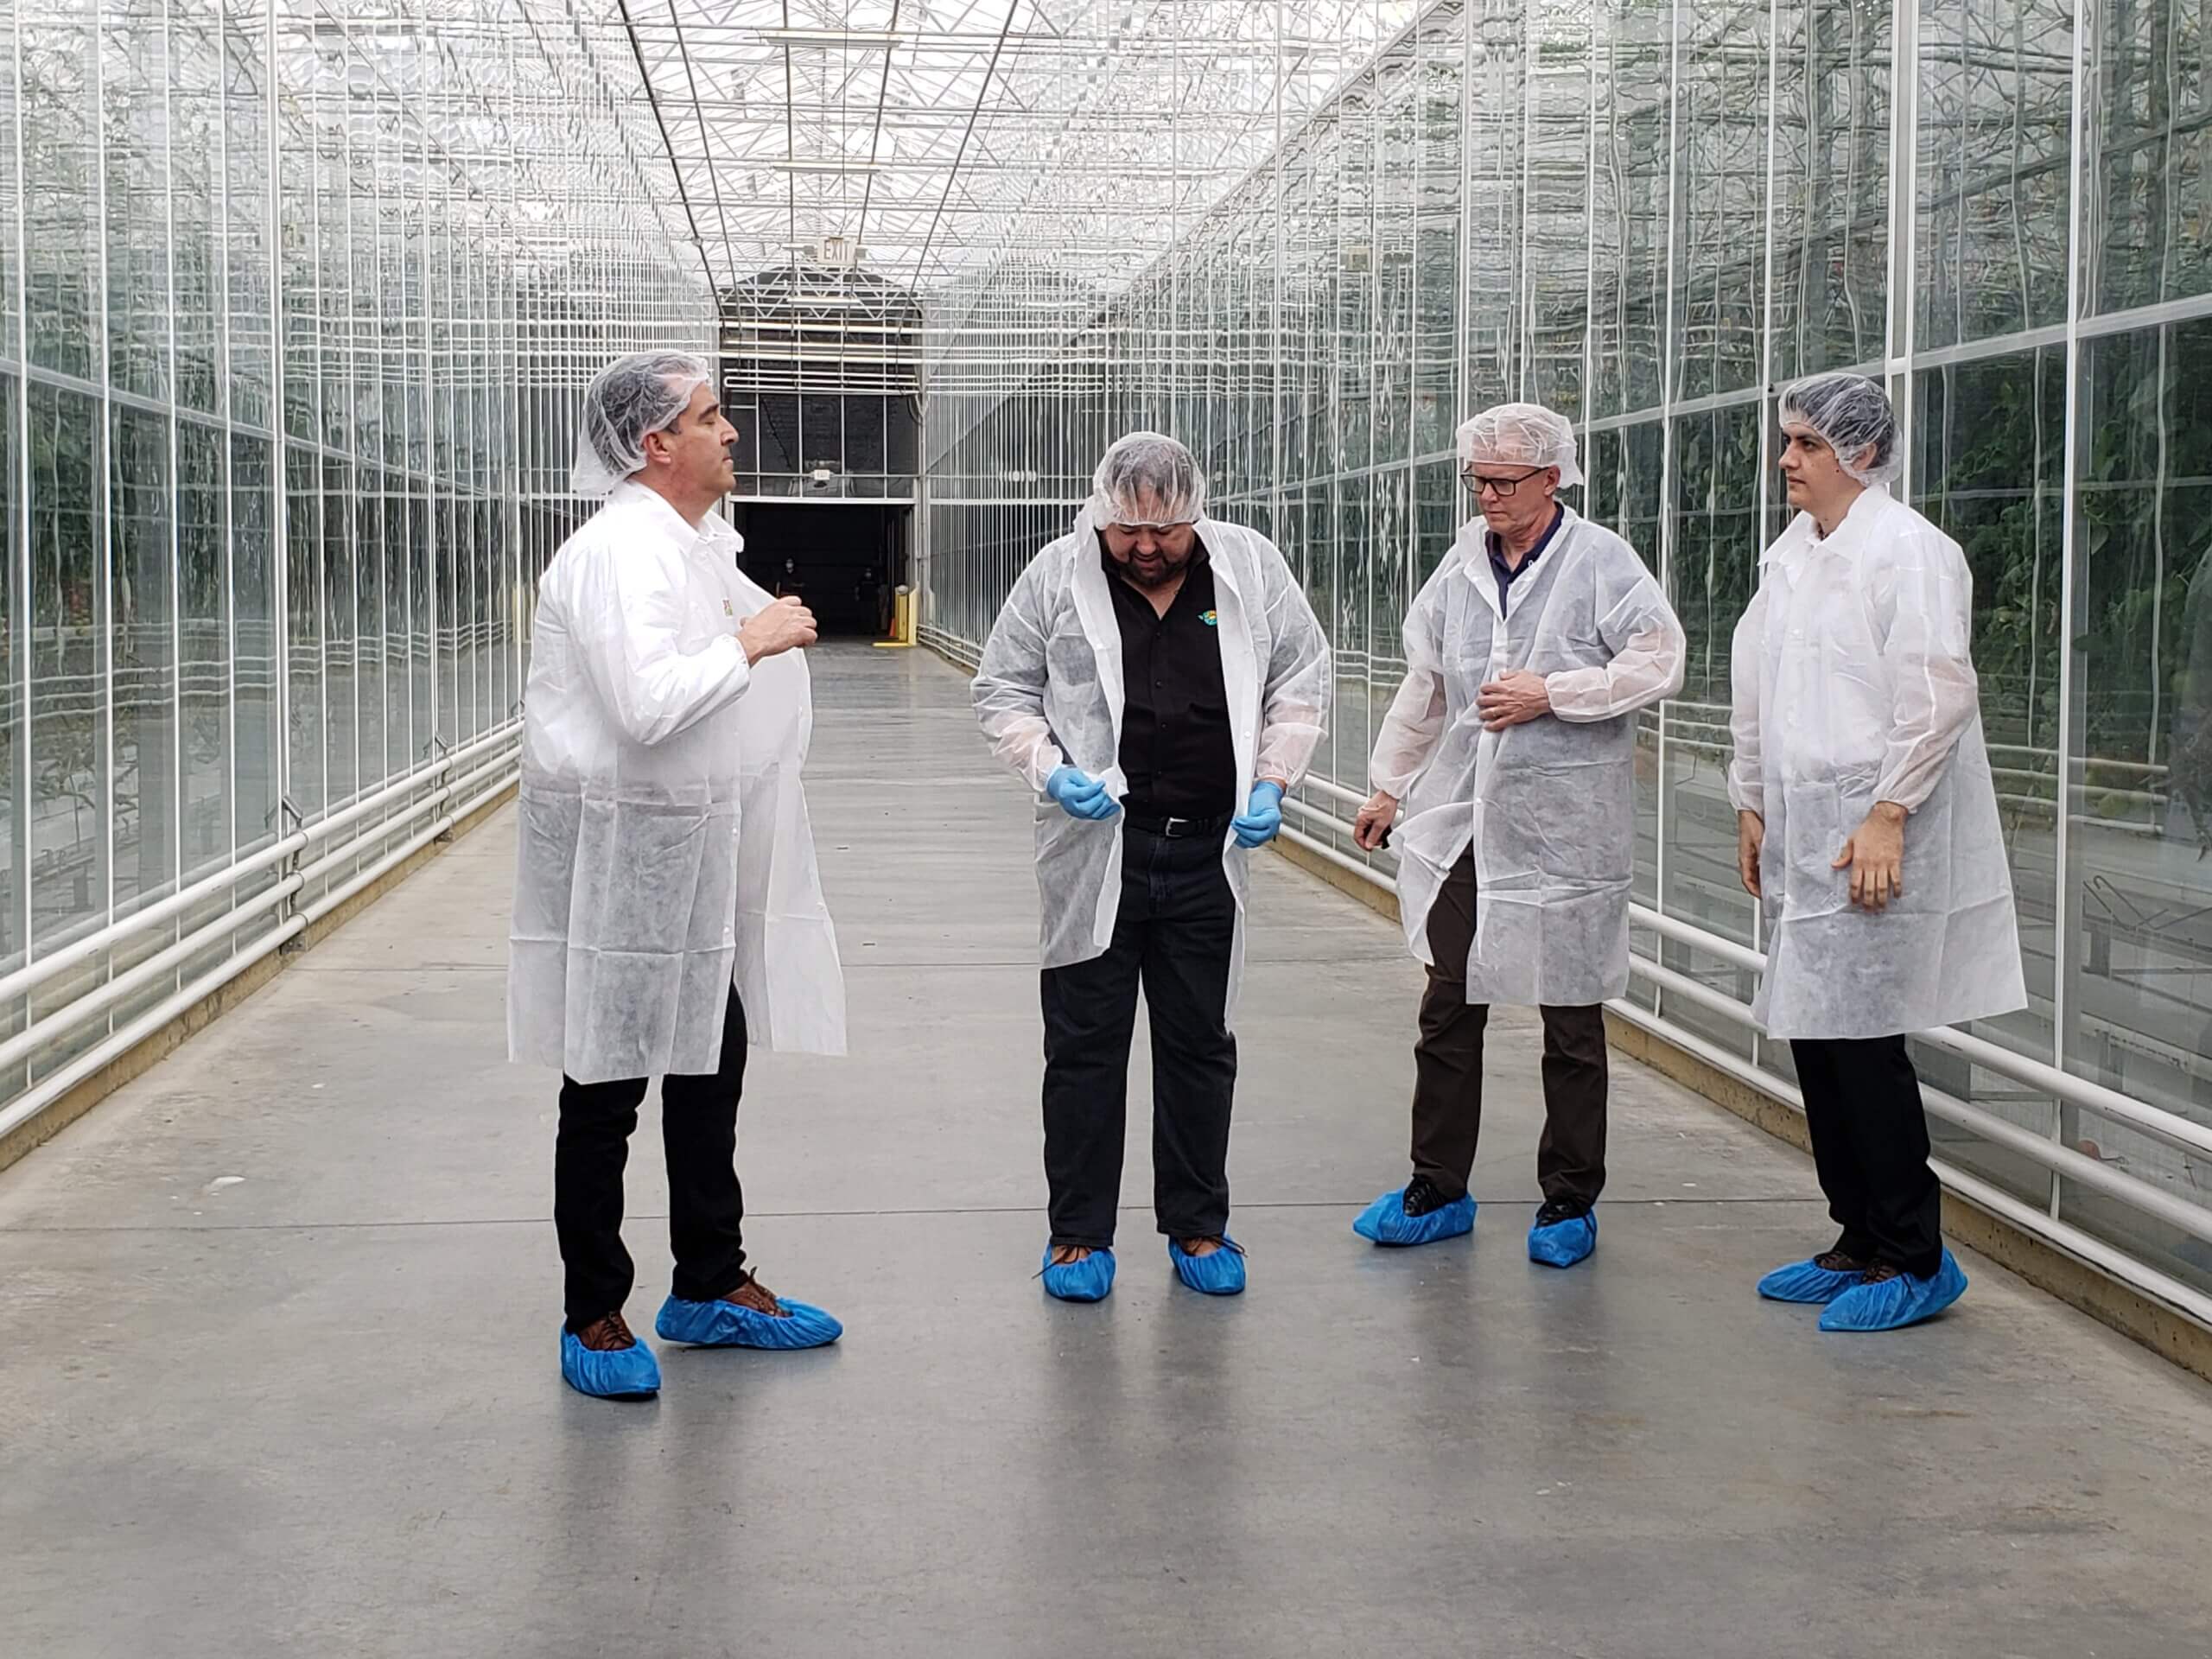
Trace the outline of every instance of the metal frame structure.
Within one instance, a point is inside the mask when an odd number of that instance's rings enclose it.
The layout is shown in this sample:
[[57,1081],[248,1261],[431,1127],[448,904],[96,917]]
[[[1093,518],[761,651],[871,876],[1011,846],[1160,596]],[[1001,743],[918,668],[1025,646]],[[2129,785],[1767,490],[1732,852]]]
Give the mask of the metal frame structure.
[[1401,672],[1395,623],[1463,518],[1450,433],[1474,407],[1514,396],[1552,403],[1581,429],[1590,512],[1644,550],[1685,620],[1692,663],[1682,697],[1642,718],[1633,1017],[1786,1099],[1789,1058],[1746,1024],[1759,921],[1736,886],[1725,795],[1729,638],[1781,512],[1770,480],[1774,387],[1825,366],[1884,377],[1907,424],[1905,493],[1962,543],[1977,577],[1977,647],[2035,1003],[2024,1014],[1919,1041],[1954,1185],[2199,1318],[2212,1285],[2206,1192],[2212,1100],[2212,123],[2202,11],[2176,0],[23,0],[0,26],[0,1057],[12,1112],[408,848],[499,772],[527,653],[526,585],[582,508],[565,491],[574,392],[591,365],[634,345],[723,346],[751,395],[917,397],[918,469],[841,480],[838,493],[915,499],[923,640],[969,660],[1021,563],[1069,521],[1108,439],[1138,425],[1175,431],[1205,457],[1218,512],[1267,528],[1300,572],[1338,649],[1337,732],[1293,812],[1303,845],[1380,878],[1346,836],[1378,710]]
[[[2193,227],[2209,180],[2202,21],[2181,5],[2018,3],[1858,6],[1843,0],[1679,0],[1535,8],[1441,2],[1406,17],[1351,4],[1378,47],[1284,118],[1277,150],[1102,303],[1057,307],[1033,257],[963,279],[963,343],[1007,333],[930,441],[931,546],[923,639],[969,661],[1014,573],[1068,518],[1090,460],[1113,433],[1143,424],[1176,432],[1206,458],[1219,512],[1268,529],[1300,573],[1339,650],[1336,734],[1294,811],[1294,837],[1317,855],[1386,880],[1389,864],[1349,844],[1376,716],[1400,675],[1395,623],[1463,518],[1448,442],[1451,422],[1483,404],[1522,396],[1565,410],[1583,432],[1588,510],[1643,549],[1682,613],[1693,654],[1684,696],[1643,719],[1634,1016],[1789,1099],[1789,1057],[1748,1026],[1759,921],[1737,885],[1725,792],[1729,637],[1782,512],[1770,480],[1773,387],[1808,371],[1847,366],[1887,379],[1907,426],[1906,495],[1963,543],[1978,581],[1977,649],[2034,1001],[2022,1015],[1916,1041],[1954,1185],[2196,1318],[2212,1307],[2212,861],[2200,863],[2212,784],[2212,450],[2194,434],[2212,416],[2212,260]],[[957,372],[931,365],[932,385],[965,391]]]
[[648,344],[713,348],[714,296],[671,216],[665,157],[620,27],[573,7],[518,8],[499,0],[407,0],[378,7],[273,0],[25,0],[0,18],[0,1134],[22,1127],[92,1072],[388,873],[512,780],[531,582],[580,506],[567,493],[575,397],[584,373],[619,351]]

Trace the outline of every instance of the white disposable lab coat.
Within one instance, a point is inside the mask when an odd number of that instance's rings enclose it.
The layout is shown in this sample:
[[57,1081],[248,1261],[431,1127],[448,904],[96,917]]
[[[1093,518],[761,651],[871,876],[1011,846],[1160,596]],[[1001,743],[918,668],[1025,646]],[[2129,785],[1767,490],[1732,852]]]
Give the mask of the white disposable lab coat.
[[661,496],[627,483],[560,549],[540,581],[526,702],[519,796],[520,829],[509,977],[511,1058],[560,1067],[580,1083],[716,1070],[728,988],[739,988],[752,1041],[768,1048],[833,1054],[844,1052],[844,993],[833,926],[822,897],[801,779],[811,725],[810,681],[803,653],[791,652],[748,667],[735,635],[744,620],[772,601],[735,565],[741,538],[715,518],[695,531]]
[[[997,754],[1039,792],[1035,811],[1042,965],[1052,969],[1098,957],[1111,944],[1121,891],[1122,817],[1096,822],[1075,818],[1042,793],[1051,773],[1066,763],[1104,782],[1116,801],[1128,790],[1119,760],[1125,691],[1120,632],[1091,511],[1085,507],[1071,534],[1046,546],[1017,580],[988,640],[972,689],[979,719]],[[1319,622],[1280,552],[1263,535],[1203,518],[1195,526],[1215,578],[1217,631],[1237,771],[1236,801],[1242,808],[1256,778],[1274,778],[1294,786],[1304,775],[1323,733],[1332,686],[1331,653]],[[1238,911],[1227,1008],[1233,1014],[1242,979],[1248,854],[1230,832],[1224,835],[1223,858]]]
[[[1535,565],[1512,582],[1503,608],[1482,519],[1471,522],[1417,597],[1403,626],[1408,674],[1382,723],[1370,766],[1373,785],[1402,802],[1394,829],[1401,915],[1410,951],[1431,963],[1427,918],[1449,871],[1472,842],[1477,878],[1476,925],[1465,974],[1469,1003],[1586,1006],[1623,995],[1628,985],[1628,912],[1635,860],[1635,712],[1679,690],[1683,677],[1684,634],[1657,583],[1624,540],[1561,506],[1561,522]],[[1497,732],[1485,731],[1477,706],[1480,686],[1519,669],[1543,677],[1552,713]]]
[[[1763,556],[1760,587],[1733,634],[1731,803],[1764,818],[1761,866],[1768,963],[1753,1005],[1754,1018],[1775,1038],[1863,1038],[1892,1035],[2012,1011],[2026,1005],[2012,891],[1970,655],[1971,575],[1958,544],[1878,486],[1861,493],[1834,534],[1822,539],[1810,514],[1800,514]],[[1850,869],[1832,868],[1846,842],[1880,801],[1906,807],[1900,893],[1878,913],[1850,903]]]

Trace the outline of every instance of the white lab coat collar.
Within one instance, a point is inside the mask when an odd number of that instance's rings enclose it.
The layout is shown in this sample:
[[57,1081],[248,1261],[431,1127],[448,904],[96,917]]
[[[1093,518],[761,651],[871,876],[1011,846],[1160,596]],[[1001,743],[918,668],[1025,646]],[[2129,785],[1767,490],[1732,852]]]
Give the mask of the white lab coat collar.
[[1821,537],[1815,519],[1808,512],[1800,512],[1762,555],[1761,564],[1777,563],[1791,575],[1812,553],[1843,556],[1851,553],[1860,537],[1892,501],[1886,483],[1867,486],[1853,501],[1846,516],[1829,536]]
[[[1510,589],[1508,607],[1502,608],[1498,585],[1491,564],[1487,543],[1488,529],[1485,518],[1478,517],[1463,526],[1455,546],[1455,554],[1461,559],[1462,569],[1498,620],[1508,620],[1512,611],[1520,608],[1520,598],[1534,590],[1528,580],[1516,581]],[[1560,520],[1542,555],[1548,559],[1564,546],[1580,518],[1565,502],[1557,502]]]
[[686,553],[701,549],[728,550],[733,557],[744,548],[744,537],[713,511],[696,526],[690,524],[664,495],[632,480],[618,484],[607,498],[607,506],[633,510]]

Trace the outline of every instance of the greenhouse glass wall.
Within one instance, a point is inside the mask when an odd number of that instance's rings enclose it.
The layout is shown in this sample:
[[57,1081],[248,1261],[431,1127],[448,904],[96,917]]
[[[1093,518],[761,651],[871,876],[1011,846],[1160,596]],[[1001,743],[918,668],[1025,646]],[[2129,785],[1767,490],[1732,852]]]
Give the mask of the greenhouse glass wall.
[[970,663],[1022,563],[1071,523],[1104,444],[1135,427],[1173,431],[1205,457],[1218,513],[1272,534],[1304,581],[1338,649],[1336,729],[1291,810],[1297,850],[1345,880],[1388,883],[1389,864],[1349,844],[1378,709],[1401,676],[1399,619],[1468,513],[1451,450],[1455,423],[1493,401],[1537,399],[1576,422],[1590,480],[1577,505],[1627,537],[1667,586],[1692,641],[1682,696],[1642,717],[1636,986],[1617,1013],[1787,1099],[1789,1057],[1748,1027],[1759,922],[1736,881],[1725,790],[1729,637],[1783,515],[1774,473],[1776,389],[1808,370],[1857,368],[1889,385],[1908,428],[1903,493],[1964,544],[2033,1003],[2023,1014],[1917,1040],[1954,1189],[2205,1319],[2212,1308],[2212,182],[2204,8],[2175,0],[1012,0],[997,19],[934,0],[16,0],[0,25],[0,1141],[238,972],[333,913],[511,781],[534,576],[588,505],[565,492],[576,394],[591,368],[644,344],[715,351],[742,426],[740,518],[864,496],[918,588],[922,642]]
[[565,491],[578,372],[632,344],[711,346],[715,315],[702,266],[661,217],[664,165],[623,36],[576,14],[441,0],[353,10],[208,0],[19,0],[0,28],[0,1135],[237,969],[304,929],[510,779],[528,638],[529,586],[577,509]]
[[[1577,506],[1628,537],[1664,582],[1691,640],[1681,696],[1642,719],[1636,987],[1624,1008],[1717,1066],[1787,1084],[1789,1054],[1747,1025],[1759,924],[1738,881],[1726,787],[1730,635],[1784,515],[1774,473],[1776,388],[1808,371],[1852,367],[1886,382],[1909,431],[1902,494],[1963,543],[1976,582],[1974,646],[2017,891],[2032,1006],[1977,1031],[1916,1045],[1954,1187],[2201,1309],[2212,1281],[2212,365],[2211,185],[2203,16],[2175,0],[1894,5],[1849,0],[1344,8],[1380,44],[1339,74],[1287,35],[1261,70],[1282,138],[1131,283],[1082,303],[1048,293],[1035,264],[1005,267],[934,310],[926,639],[969,662],[1015,572],[1071,516],[1103,442],[1136,427],[1173,432],[1205,457],[1217,514],[1268,531],[1300,573],[1339,652],[1335,732],[1293,818],[1314,855],[1388,874],[1348,841],[1377,714],[1400,678],[1400,618],[1468,513],[1451,451],[1455,421],[1497,400],[1541,400],[1577,422],[1591,482]],[[1300,90],[1309,73],[1331,82],[1313,108]]]

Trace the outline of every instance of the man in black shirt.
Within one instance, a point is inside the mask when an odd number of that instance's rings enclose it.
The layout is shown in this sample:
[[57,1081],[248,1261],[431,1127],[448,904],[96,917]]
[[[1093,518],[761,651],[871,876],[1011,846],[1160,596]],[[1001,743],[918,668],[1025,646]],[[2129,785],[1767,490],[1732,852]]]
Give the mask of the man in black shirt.
[[1228,1234],[1227,1151],[1236,1052],[1230,1026],[1241,952],[1245,856],[1279,830],[1282,795],[1300,776],[1324,730],[1331,661],[1319,626],[1277,549],[1256,533],[1203,518],[1204,482],[1188,450],[1171,439],[1138,433],[1109,448],[1074,533],[1046,549],[1023,574],[992,632],[974,689],[980,717],[998,753],[1059,810],[1039,816],[1039,867],[1044,912],[1045,1126],[1052,1228],[1045,1288],[1066,1300],[1098,1300],[1110,1288],[1125,1128],[1127,1063],[1141,984],[1149,1009],[1154,1078],[1154,1152],[1156,1215],[1179,1277],[1193,1289],[1224,1295],[1244,1287],[1243,1254]]

